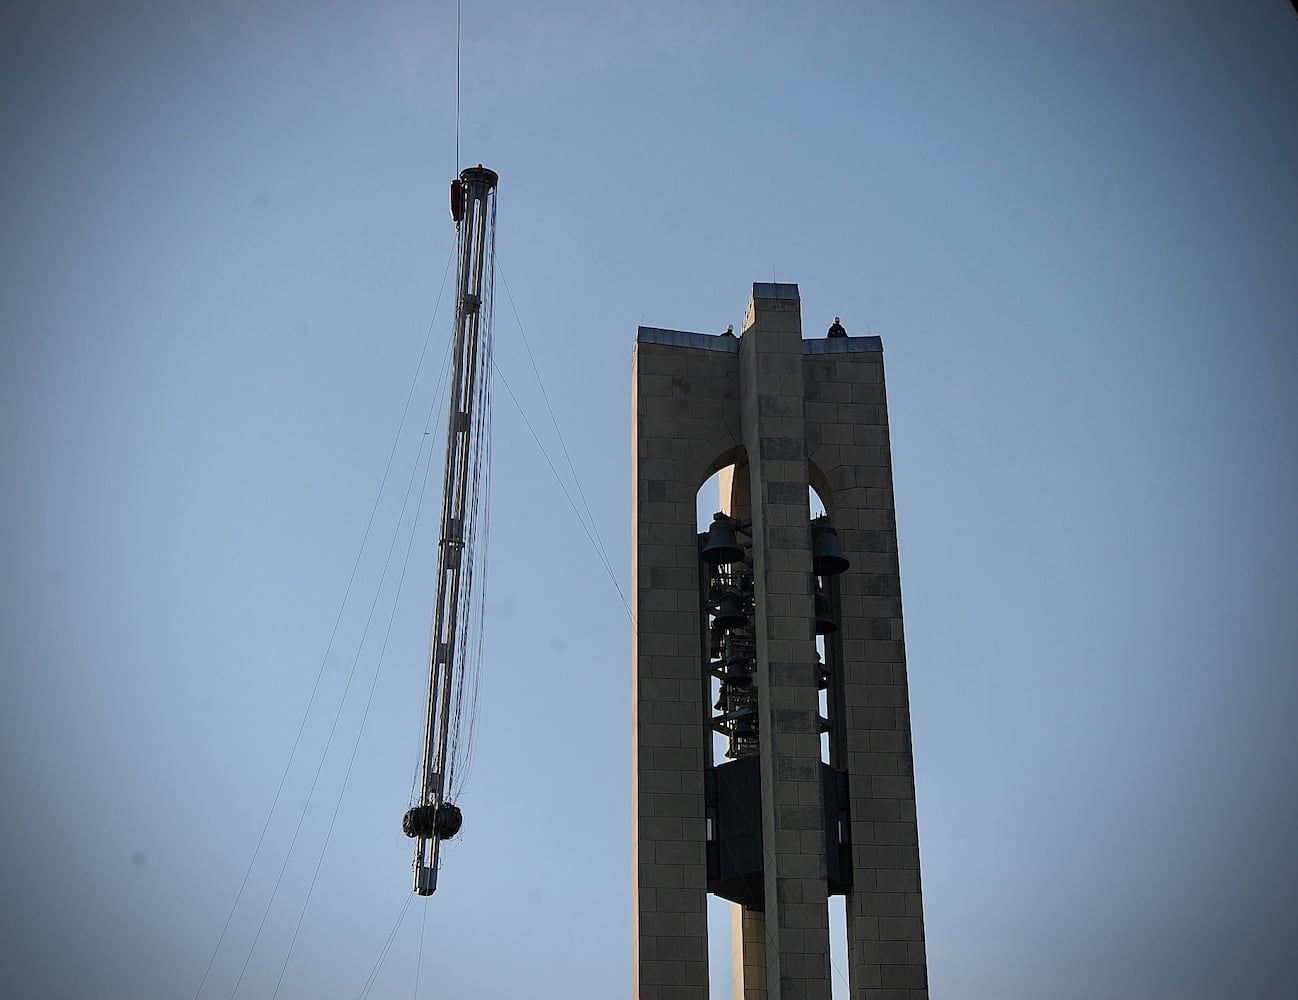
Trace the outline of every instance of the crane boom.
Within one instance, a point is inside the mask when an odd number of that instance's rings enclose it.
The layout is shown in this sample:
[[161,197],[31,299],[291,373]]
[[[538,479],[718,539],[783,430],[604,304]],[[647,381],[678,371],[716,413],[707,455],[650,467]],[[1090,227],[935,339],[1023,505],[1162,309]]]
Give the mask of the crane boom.
[[414,892],[430,896],[436,888],[440,842],[457,834],[463,818],[453,803],[461,713],[478,649],[473,624],[480,623],[482,574],[474,575],[479,539],[485,547],[485,490],[489,441],[490,359],[497,173],[480,165],[464,169],[452,185],[451,210],[457,224],[458,264],[452,382],[450,391],[437,578],[419,799],[404,815],[403,830],[415,840]]

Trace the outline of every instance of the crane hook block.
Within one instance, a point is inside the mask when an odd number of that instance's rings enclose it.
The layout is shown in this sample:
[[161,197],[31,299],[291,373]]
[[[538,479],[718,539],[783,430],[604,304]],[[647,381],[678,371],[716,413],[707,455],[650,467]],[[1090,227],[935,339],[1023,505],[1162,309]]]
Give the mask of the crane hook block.
[[458,224],[463,220],[465,212],[465,197],[463,183],[457,178],[450,183],[450,211],[453,221]]
[[435,837],[444,840],[454,837],[461,829],[463,817],[459,808],[447,801],[436,806],[423,805],[413,807],[407,811],[403,818],[402,825],[403,831],[407,837],[414,838],[420,837],[427,838]]

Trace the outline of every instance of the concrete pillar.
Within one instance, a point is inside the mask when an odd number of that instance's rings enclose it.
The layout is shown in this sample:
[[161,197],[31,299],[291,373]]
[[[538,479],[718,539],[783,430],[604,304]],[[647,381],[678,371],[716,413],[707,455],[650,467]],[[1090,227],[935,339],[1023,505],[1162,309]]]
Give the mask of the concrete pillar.
[[840,603],[831,659],[839,665],[837,699],[842,766],[850,773],[854,889],[847,895],[848,974],[853,1000],[887,1000],[928,997],[900,576],[882,348],[877,337],[807,341],[816,352],[803,354],[809,467],[814,484],[825,499],[851,569],[835,580]]
[[742,431],[747,454],[752,511],[763,817],[767,989],[770,1000],[827,1000],[831,997],[828,917],[820,768],[821,755],[810,543],[800,309],[796,285],[757,285],[744,323],[740,354],[740,396]]
[[767,1000],[766,973],[765,921],[763,913],[732,903],[732,956],[733,1000]]
[[704,1000],[708,997],[704,769],[711,759],[706,680],[701,665],[696,498],[699,487],[739,445],[730,428],[738,426],[735,353],[717,338],[698,338],[697,350],[680,350],[669,343],[638,343],[633,364],[633,591],[632,724],[634,997],[638,1000]]

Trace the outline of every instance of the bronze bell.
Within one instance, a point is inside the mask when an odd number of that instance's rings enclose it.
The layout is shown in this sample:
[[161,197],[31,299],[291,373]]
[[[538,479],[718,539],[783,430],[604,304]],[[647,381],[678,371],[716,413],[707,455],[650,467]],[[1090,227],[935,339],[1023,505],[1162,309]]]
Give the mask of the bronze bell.
[[716,512],[709,528],[706,541],[701,551],[701,557],[713,570],[721,565],[741,561],[744,556],[744,548],[738,543],[735,533],[736,521],[721,512]]
[[815,635],[827,635],[837,631],[837,625],[832,617],[829,599],[820,588],[816,588],[814,597],[815,601]]
[[722,653],[722,642],[725,634],[725,630],[717,627],[714,622],[709,630],[709,640],[710,658],[715,659],[721,658]]
[[713,621],[714,626],[725,629],[733,629],[747,625],[749,617],[744,608],[743,599],[737,590],[729,589],[722,594],[716,608]]
[[828,517],[823,515],[812,520],[811,529],[813,572],[818,576],[827,576],[840,574],[851,566],[843,554],[839,543],[837,531],[830,523]]
[[758,734],[756,711],[751,711],[734,720],[732,732],[732,737],[740,739],[756,739]]
[[744,676],[742,680],[733,680],[729,678],[723,680],[720,686],[717,700],[714,707],[719,711],[724,711],[727,703],[731,700],[737,698],[742,702],[749,694],[750,678]]
[[725,662],[724,673],[724,683],[736,687],[744,687],[752,684],[752,675],[749,671],[747,662],[744,657],[729,657]]

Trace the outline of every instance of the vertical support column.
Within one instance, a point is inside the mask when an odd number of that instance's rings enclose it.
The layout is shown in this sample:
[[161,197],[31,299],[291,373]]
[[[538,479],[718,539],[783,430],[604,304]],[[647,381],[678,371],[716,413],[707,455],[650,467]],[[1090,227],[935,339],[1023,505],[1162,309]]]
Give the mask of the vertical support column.
[[[733,1000],[767,1000],[767,961],[765,916],[762,911],[747,908],[737,903],[731,903]],[[751,519],[752,513],[748,464],[744,461],[724,472],[719,478],[719,510],[738,520]]]
[[766,975],[765,921],[763,912],[748,909],[736,903],[732,903],[732,944],[733,1000],[767,1000]]
[[800,303],[795,285],[755,284],[740,346],[740,398],[742,435],[748,454],[752,510],[763,816],[767,990],[771,1000],[828,1000],[831,995],[828,916],[818,718],[804,416]]
[[839,629],[834,635],[837,690],[851,792],[853,888],[846,901],[851,996],[865,1000],[906,997],[925,1000],[928,995],[899,565],[882,352],[875,341],[870,350],[812,355],[806,358],[808,436],[812,466],[823,474],[835,508],[830,513],[853,568],[838,578]]
[[737,426],[734,351],[687,350],[640,341],[633,360],[633,616],[632,696],[633,882],[633,997],[637,1000],[708,1000],[707,889],[704,769],[711,760],[707,682],[701,664],[696,494],[715,460],[739,445],[727,428]]

